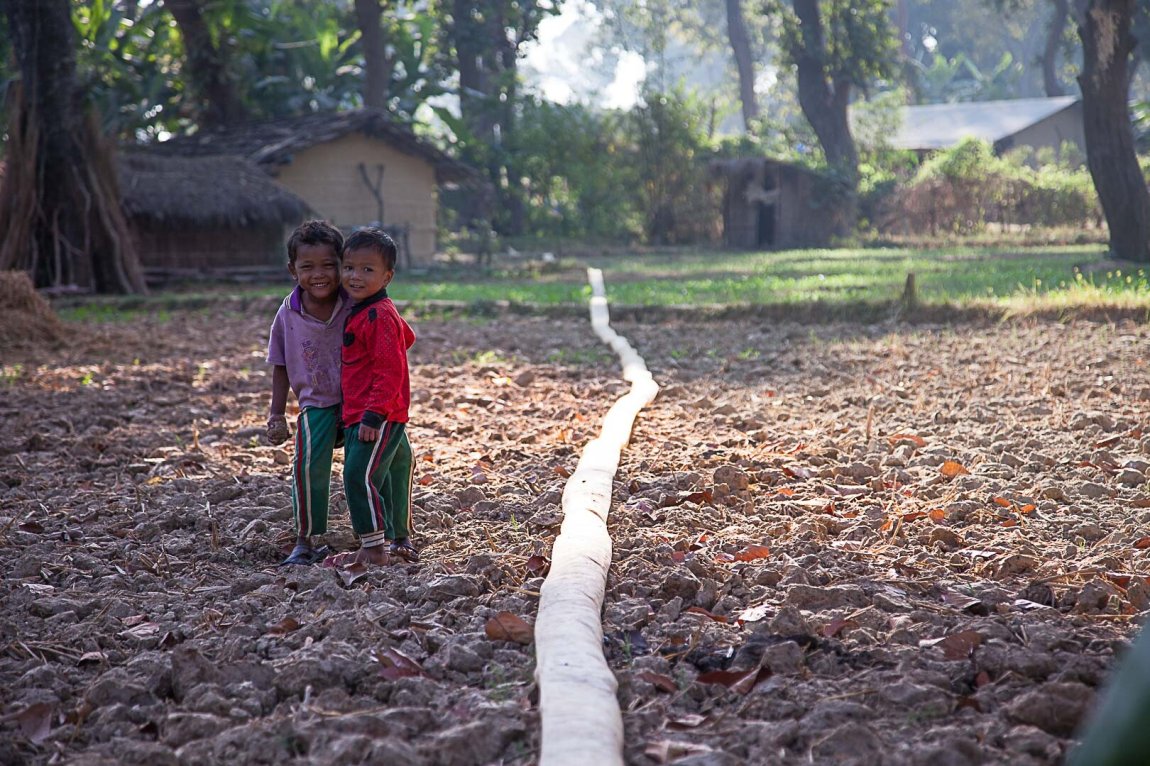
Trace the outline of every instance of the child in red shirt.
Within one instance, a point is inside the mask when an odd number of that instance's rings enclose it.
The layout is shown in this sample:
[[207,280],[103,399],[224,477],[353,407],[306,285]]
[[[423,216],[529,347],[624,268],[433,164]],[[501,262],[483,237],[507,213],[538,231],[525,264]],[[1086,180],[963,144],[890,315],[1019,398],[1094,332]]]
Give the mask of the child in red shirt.
[[415,341],[415,333],[400,316],[386,289],[394,276],[397,252],[395,242],[381,230],[367,227],[350,235],[345,242],[342,269],[342,284],[354,303],[344,326],[341,377],[345,436],[344,485],[353,527],[361,542],[360,550],[336,556],[326,562],[333,566],[390,563],[394,557],[417,563],[420,557],[410,538],[411,529],[410,508],[413,456],[406,432],[410,394],[407,350]]

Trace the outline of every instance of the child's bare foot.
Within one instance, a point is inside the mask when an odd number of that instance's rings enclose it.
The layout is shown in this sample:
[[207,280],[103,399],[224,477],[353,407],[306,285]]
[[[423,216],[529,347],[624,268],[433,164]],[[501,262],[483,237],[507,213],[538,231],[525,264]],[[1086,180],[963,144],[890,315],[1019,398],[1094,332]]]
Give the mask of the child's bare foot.
[[331,556],[324,560],[323,566],[330,568],[344,568],[359,564],[367,566],[387,566],[395,561],[389,554],[384,546],[373,546],[359,549],[355,551],[341,553]]

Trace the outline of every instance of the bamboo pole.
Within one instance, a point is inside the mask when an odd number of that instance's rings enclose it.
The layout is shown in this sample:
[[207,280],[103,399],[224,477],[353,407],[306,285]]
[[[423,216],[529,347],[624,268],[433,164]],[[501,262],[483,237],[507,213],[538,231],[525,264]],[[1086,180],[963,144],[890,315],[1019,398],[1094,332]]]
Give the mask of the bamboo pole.
[[607,524],[615,472],[638,412],[655,398],[659,389],[636,350],[610,327],[602,273],[597,269],[587,269],[593,293],[590,306],[591,324],[596,335],[615,350],[623,366],[623,378],[631,383],[631,390],[612,406],[605,417],[599,437],[586,444],[574,474],[567,481],[562,498],[563,522],[552,551],[550,572],[541,589],[538,613],[535,625],[536,669],[542,726],[540,766],[613,766],[622,764],[622,719],[616,696],[617,682],[603,656],[601,614],[612,550]]

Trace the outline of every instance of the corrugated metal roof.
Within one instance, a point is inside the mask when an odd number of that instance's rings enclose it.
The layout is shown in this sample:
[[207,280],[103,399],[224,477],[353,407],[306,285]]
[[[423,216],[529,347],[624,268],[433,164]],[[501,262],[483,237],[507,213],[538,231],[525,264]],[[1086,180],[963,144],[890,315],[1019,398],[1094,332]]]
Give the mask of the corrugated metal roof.
[[890,141],[892,147],[900,149],[929,150],[950,147],[969,137],[983,139],[993,143],[1019,132],[1075,104],[1080,98],[1073,96],[907,106],[901,109],[901,125]]

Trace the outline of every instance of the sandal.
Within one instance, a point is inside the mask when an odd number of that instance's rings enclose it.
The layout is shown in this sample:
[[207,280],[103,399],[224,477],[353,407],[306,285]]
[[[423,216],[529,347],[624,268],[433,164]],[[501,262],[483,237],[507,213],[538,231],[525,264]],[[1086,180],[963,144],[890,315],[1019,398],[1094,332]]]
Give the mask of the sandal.
[[308,566],[313,565],[324,559],[327,555],[331,553],[331,549],[325,545],[315,548],[303,543],[296,545],[288,556],[280,564],[280,566],[291,565],[299,565]]
[[389,547],[389,553],[393,556],[401,558],[410,563],[419,563],[420,559],[419,553],[410,540],[410,538],[405,537],[392,542]]

